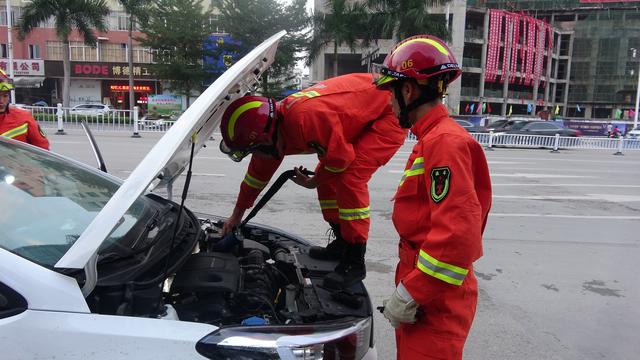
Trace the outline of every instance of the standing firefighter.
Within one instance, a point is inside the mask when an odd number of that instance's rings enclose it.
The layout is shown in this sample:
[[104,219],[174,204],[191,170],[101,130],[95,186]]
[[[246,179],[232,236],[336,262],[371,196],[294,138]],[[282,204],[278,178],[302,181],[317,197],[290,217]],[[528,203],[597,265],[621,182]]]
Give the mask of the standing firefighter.
[[311,247],[309,255],[322,260],[339,260],[337,267],[322,280],[327,288],[341,289],[363,279],[366,273],[364,258],[370,223],[369,195],[367,184],[373,173],[381,166],[387,163],[404,141],[407,132],[399,126],[390,104],[390,94],[374,87],[371,74],[349,74],[324,81],[288,97],[279,103],[264,97],[247,96],[234,101],[224,113],[221,125],[222,137],[221,150],[237,162],[252,152],[252,157],[232,214],[224,226],[225,234],[239,224],[246,209],[252,207],[255,200],[275,172],[286,155],[316,153],[319,161],[313,177],[306,177],[298,168],[293,180],[305,188],[316,188],[324,219],[330,224],[336,239],[326,247]]
[[0,136],[11,138],[31,144],[35,145],[44,149],[49,149],[49,142],[37,123],[33,118],[30,112],[16,108],[10,108],[9,104],[10,100],[10,93],[14,88],[13,81],[8,77],[4,71],[0,70]]
[[441,102],[448,85],[461,75],[460,68],[447,45],[439,39],[431,36],[422,35],[409,38],[399,43],[386,58],[375,81],[379,88],[389,89],[393,95],[392,104],[403,128],[410,128],[418,140],[408,161],[394,199],[393,222],[400,236],[399,257],[395,280],[396,290],[385,304],[384,315],[396,330],[397,352],[398,359],[461,359],[465,341],[474,318],[477,300],[477,284],[472,265],[482,254],[481,240],[491,202],[491,188],[488,168],[482,148],[471,136],[450,117],[446,108]]

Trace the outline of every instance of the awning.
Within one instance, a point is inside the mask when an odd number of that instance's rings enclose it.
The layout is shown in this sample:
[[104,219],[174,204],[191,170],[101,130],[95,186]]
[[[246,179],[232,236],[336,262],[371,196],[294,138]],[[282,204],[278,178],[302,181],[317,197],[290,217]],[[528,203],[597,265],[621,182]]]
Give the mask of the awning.
[[21,76],[17,77],[14,77],[14,85],[18,88],[38,88],[42,86],[43,82],[45,79],[45,77],[27,76]]

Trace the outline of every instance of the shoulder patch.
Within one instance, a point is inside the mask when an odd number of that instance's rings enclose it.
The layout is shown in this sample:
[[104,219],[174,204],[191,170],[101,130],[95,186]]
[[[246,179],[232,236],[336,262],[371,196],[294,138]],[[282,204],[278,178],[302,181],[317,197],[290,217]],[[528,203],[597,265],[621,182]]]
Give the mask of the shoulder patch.
[[430,195],[432,200],[436,203],[441,202],[447,195],[449,191],[451,184],[451,172],[449,167],[440,167],[432,168],[431,173],[431,180]]

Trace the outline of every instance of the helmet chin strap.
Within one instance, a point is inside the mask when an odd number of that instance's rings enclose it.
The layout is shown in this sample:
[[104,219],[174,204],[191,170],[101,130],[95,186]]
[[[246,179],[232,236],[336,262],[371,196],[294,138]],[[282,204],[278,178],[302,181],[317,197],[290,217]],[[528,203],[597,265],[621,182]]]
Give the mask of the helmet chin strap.
[[402,128],[411,128],[412,124],[409,118],[409,114],[414,110],[423,104],[431,102],[442,96],[437,90],[429,86],[418,86],[421,89],[420,96],[408,105],[405,102],[401,92],[402,85],[403,81],[394,86],[394,94],[400,109],[399,119],[399,123]]

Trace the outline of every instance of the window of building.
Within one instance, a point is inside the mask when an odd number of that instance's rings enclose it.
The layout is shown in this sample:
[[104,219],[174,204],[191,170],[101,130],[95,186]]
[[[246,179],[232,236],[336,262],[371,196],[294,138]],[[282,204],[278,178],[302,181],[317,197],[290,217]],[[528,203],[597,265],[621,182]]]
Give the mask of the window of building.
[[598,55],[599,58],[617,58],[619,52],[620,38],[604,38],[599,40],[599,44]]
[[0,45],[0,57],[3,58],[8,58],[8,48],[7,44],[3,44],[5,43],[1,44]]
[[29,55],[29,59],[39,59],[41,58],[40,53],[40,46],[37,44],[29,44],[28,47]]
[[590,73],[590,62],[580,62],[574,61],[571,65],[571,78],[572,80],[576,79],[580,80],[588,78]]
[[590,57],[591,55],[592,45],[592,41],[594,40],[583,38],[579,38],[581,39],[574,39],[573,48],[573,57]]

